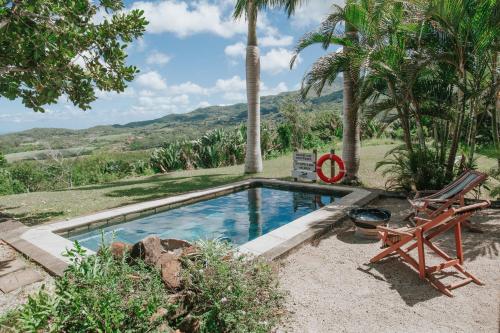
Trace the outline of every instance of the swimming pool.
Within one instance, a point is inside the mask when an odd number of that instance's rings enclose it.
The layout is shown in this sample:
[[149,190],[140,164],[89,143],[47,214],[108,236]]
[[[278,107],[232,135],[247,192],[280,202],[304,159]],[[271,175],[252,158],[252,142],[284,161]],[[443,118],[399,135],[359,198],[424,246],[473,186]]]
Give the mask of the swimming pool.
[[107,242],[112,238],[117,241],[134,243],[150,235],[157,235],[161,238],[175,238],[191,241],[201,239],[223,238],[237,245],[243,244],[267,233],[331,203],[338,202],[346,193],[337,192],[322,192],[306,190],[276,188],[268,186],[256,186],[232,193],[174,208],[155,214],[138,218],[127,222],[99,228],[67,237],[71,240],[78,240],[82,246],[96,251],[100,245],[102,232]]

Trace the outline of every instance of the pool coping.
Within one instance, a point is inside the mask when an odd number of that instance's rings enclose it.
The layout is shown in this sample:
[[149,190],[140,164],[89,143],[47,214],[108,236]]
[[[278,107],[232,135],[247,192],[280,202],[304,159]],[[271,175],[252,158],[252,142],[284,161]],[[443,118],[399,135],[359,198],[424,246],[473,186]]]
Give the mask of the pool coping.
[[[340,192],[346,194],[337,202],[332,203],[299,218],[238,247],[239,252],[264,257],[271,260],[281,257],[301,244],[318,236],[333,228],[334,224],[345,217],[348,209],[364,205],[379,196],[377,192],[358,188],[333,185],[323,185],[262,178],[253,178],[212,188],[187,193],[160,199],[128,205],[41,226],[20,228],[1,237],[8,243],[19,251],[38,263],[54,275],[62,275],[69,262],[68,258],[62,255],[69,249],[73,248],[73,242],[59,235],[77,229],[83,230],[111,224],[127,222],[127,218],[132,219],[145,214],[149,214],[191,203],[227,194],[255,186],[263,185],[278,187]],[[87,254],[94,254],[91,250],[87,249]]]

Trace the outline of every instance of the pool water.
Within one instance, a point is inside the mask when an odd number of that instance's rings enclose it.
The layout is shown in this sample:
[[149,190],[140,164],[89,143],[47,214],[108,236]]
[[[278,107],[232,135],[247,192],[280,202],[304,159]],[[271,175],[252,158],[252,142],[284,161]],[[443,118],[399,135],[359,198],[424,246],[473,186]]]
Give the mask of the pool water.
[[71,240],[78,240],[80,244],[95,251],[99,248],[103,235],[106,243],[111,240],[134,243],[150,235],[156,235],[163,239],[168,238],[183,239],[189,241],[218,238],[227,240],[238,245],[243,244],[320,208],[324,205],[340,200],[342,194],[327,195],[308,192],[303,192],[262,187],[256,187],[176,208],[127,222],[98,229],[70,237]]

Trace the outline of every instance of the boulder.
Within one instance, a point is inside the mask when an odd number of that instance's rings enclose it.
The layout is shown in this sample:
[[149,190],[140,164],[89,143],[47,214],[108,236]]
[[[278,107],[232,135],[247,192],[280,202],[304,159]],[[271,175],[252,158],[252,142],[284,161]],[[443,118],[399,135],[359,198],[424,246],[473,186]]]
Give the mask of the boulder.
[[112,242],[110,246],[110,251],[111,253],[115,259],[122,259],[125,255],[125,254],[129,253],[132,248],[132,245],[122,242]]
[[180,253],[180,250],[193,246],[188,242],[183,240],[175,239],[162,239],[161,242],[162,246],[165,251],[178,252]]
[[138,258],[144,260],[145,264],[156,266],[163,252],[163,248],[161,244],[160,238],[156,236],[149,236],[134,244],[131,250],[130,254],[131,258],[135,259]]
[[195,246],[190,246],[182,249],[181,256],[189,256],[195,254],[199,252],[199,249]]
[[181,264],[176,255],[169,253],[163,253],[158,261],[158,265],[161,271],[162,279],[166,286],[171,289],[178,289],[181,285],[181,268],[182,270]]

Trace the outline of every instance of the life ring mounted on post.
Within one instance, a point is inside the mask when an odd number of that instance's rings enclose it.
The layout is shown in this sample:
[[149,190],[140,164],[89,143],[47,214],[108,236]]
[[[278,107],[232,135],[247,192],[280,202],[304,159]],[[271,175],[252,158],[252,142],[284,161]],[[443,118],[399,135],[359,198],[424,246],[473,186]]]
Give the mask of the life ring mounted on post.
[[[345,173],[345,166],[343,160],[338,156],[334,154],[328,153],[330,154],[325,154],[318,159],[317,164],[316,170],[318,175],[321,180],[327,183],[334,183],[339,181],[344,177]],[[322,168],[323,163],[328,160],[331,160],[331,163],[337,163],[339,170],[338,174],[334,175],[331,175],[331,177],[328,177],[323,173]]]

